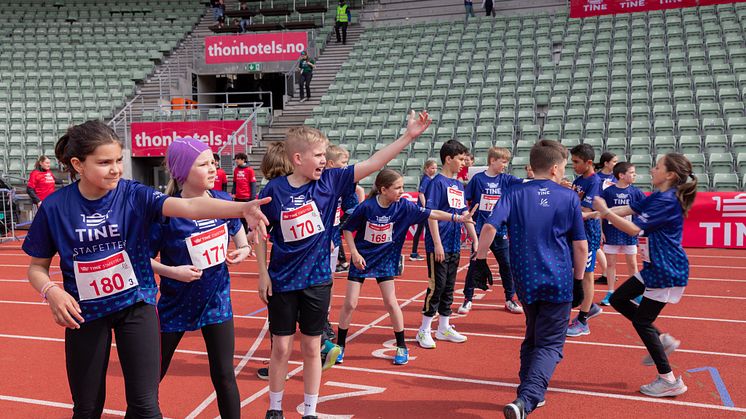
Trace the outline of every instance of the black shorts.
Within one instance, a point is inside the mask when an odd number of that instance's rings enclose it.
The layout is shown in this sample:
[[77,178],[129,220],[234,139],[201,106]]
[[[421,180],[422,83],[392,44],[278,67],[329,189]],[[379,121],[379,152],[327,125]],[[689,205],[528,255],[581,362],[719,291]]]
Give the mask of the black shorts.
[[294,291],[273,293],[269,298],[268,308],[269,330],[273,335],[284,336],[295,335],[297,322],[302,334],[309,336],[318,336],[322,335],[326,320],[330,302],[332,286],[331,282],[327,284],[313,286],[305,289]]
[[[383,282],[395,280],[393,276],[388,276],[386,277],[376,277],[376,280],[379,284]],[[348,280],[362,284],[363,284],[366,278],[362,277],[348,277]]]

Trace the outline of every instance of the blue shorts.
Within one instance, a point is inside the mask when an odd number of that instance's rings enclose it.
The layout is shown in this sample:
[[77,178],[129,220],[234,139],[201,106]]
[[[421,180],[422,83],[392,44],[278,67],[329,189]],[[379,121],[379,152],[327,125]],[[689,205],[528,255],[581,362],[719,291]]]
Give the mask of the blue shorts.
[[585,272],[591,272],[591,273],[595,271],[596,257],[597,253],[597,249],[589,249],[588,256],[587,254],[586,267]]

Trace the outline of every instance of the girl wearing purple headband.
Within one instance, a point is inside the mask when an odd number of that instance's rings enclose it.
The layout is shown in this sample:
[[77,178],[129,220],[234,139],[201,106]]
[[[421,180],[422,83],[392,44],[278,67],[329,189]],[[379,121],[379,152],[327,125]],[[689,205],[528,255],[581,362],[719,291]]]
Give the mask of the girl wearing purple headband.
[[[150,262],[149,232],[152,225],[164,216],[197,220],[224,219],[244,217],[253,227],[266,225],[267,221],[258,208],[271,200],[257,200],[247,203],[236,203],[205,197],[182,199],[167,196],[137,182],[121,178],[123,171],[122,143],[112,129],[100,121],[91,121],[70,128],[55,146],[55,155],[77,181],[49,196],[37,213],[22,247],[31,258],[28,271],[29,282],[49,304],[54,321],[65,328],[65,347],[67,376],[72,396],[74,417],[101,417],[104,408],[106,375],[112,340],[112,335],[116,335],[117,353],[124,377],[128,416],[143,418],[162,418],[157,396],[160,374],[160,334],[155,306],[158,289]],[[173,162],[174,170],[186,179],[184,167],[191,167],[195,162],[179,152]],[[60,255],[59,266],[62,276],[62,287],[50,279],[50,265],[55,254]],[[175,149],[184,147],[201,156],[201,145],[188,141],[176,144]],[[205,242],[211,243],[209,235],[191,242],[196,249]],[[212,257],[214,251],[210,248],[204,251]],[[213,312],[225,311],[223,306]]]
[[[158,309],[161,332],[161,380],[165,376],[174,353],[185,332],[201,330],[207,349],[211,379],[215,388],[220,416],[224,418],[240,418],[240,399],[233,366],[233,358],[235,342],[233,316],[230,297],[230,279],[227,264],[236,264],[247,258],[252,251],[239,218],[205,219],[196,221],[173,217],[162,219],[151,228],[151,246],[153,258],[160,252],[160,262],[151,259],[153,271],[161,276]],[[225,192],[212,190],[217,172],[212,151],[206,144],[191,138],[176,139],[168,148],[166,160],[171,179],[167,191],[167,195],[185,198],[201,197],[232,201],[231,196]],[[236,249],[228,251],[228,236],[232,236]]]

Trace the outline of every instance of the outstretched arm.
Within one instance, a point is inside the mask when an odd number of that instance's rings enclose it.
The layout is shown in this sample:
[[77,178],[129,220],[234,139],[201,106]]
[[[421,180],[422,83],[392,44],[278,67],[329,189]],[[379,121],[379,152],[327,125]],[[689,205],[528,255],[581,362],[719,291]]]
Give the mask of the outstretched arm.
[[272,198],[268,197],[262,199],[244,203],[240,202],[231,202],[226,200],[203,197],[185,199],[170,197],[164,202],[162,212],[165,217],[178,217],[196,220],[200,219],[223,218],[245,218],[252,230],[256,233],[258,223],[270,224],[260,209],[261,206],[270,202]]
[[409,115],[407,129],[404,134],[392,143],[378,151],[369,158],[355,165],[354,181],[357,182],[382,169],[386,164],[397,156],[400,152],[420,135],[428,128],[432,121],[426,111],[421,112],[417,115],[413,109]]

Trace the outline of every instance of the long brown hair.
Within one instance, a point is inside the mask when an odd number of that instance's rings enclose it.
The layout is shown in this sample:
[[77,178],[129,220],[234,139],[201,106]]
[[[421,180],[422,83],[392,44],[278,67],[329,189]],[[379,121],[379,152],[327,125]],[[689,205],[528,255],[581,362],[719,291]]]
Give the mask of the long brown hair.
[[270,180],[277,177],[290,175],[293,171],[293,166],[288,158],[284,142],[275,142],[270,144],[260,164],[260,169],[265,179]]
[[92,120],[81,124],[70,127],[67,131],[57,142],[55,146],[55,155],[58,161],[63,164],[73,180],[77,177],[77,173],[71,163],[71,158],[76,158],[82,162],[88,155],[93,154],[98,146],[114,143],[123,146],[122,142],[111,128],[102,122],[97,120]]
[[683,154],[677,153],[669,153],[664,156],[664,163],[667,171],[672,172],[676,175],[676,179],[671,186],[676,188],[676,195],[682,208],[683,214],[686,217],[694,202],[697,191],[698,179],[693,173],[693,168],[691,163]]
[[36,162],[34,166],[36,170],[40,171],[42,170],[41,165],[42,162],[48,159],[49,158],[45,155],[40,155]]
[[384,187],[390,187],[398,180],[402,178],[402,175],[398,172],[394,170],[386,168],[380,171],[376,177],[374,184],[367,198],[372,198],[380,194],[381,189]]

